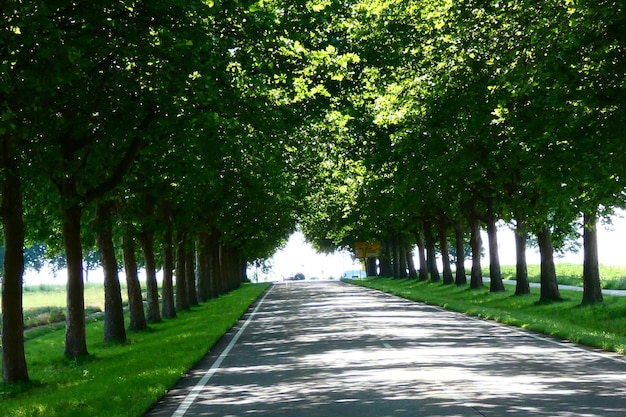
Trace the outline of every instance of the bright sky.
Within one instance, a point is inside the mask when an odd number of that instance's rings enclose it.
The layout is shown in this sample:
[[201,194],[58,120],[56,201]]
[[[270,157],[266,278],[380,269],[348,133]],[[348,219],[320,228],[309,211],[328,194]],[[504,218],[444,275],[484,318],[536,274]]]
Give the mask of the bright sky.
[[303,273],[307,279],[311,277],[316,277],[322,279],[332,277],[336,279],[341,277],[344,271],[348,270],[361,269],[360,261],[354,261],[351,253],[343,251],[330,255],[322,254],[315,251],[311,245],[305,242],[304,235],[298,231],[291,235],[285,247],[277,251],[272,258],[270,262],[273,266],[272,271],[270,274],[271,279],[276,279],[280,280],[284,277],[292,276],[299,272]]

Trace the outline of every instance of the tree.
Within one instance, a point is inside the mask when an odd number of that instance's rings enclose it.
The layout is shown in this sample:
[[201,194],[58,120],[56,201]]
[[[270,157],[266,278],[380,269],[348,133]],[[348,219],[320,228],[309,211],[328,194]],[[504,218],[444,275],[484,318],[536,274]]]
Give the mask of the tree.
[[22,297],[22,278],[24,267],[23,249],[25,232],[23,218],[21,180],[13,143],[12,132],[0,125],[0,167],[2,174],[0,181],[0,214],[2,218],[2,223],[5,249],[2,276],[2,381],[6,383],[25,382],[29,380],[24,348]]
[[146,317],[144,310],[141,286],[138,276],[138,268],[136,256],[136,245],[134,235],[130,225],[124,223],[123,227],[122,238],[123,257],[127,288],[129,316],[129,324],[128,329],[134,331],[140,331],[148,328]]
[[124,321],[124,316],[120,286],[118,274],[118,268],[113,241],[112,210],[114,205],[114,201],[102,201],[97,203],[93,225],[97,238],[97,243],[104,273],[105,308],[104,325],[104,341],[121,343],[125,342],[127,338]]

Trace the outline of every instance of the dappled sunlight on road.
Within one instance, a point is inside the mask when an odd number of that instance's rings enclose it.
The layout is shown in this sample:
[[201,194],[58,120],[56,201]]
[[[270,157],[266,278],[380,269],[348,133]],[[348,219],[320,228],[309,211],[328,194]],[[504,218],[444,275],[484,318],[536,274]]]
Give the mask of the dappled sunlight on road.
[[[603,354],[557,343],[548,339],[432,307],[413,303],[372,291],[336,283],[278,285],[267,299],[250,326],[197,399],[189,415],[202,416],[234,416],[253,415],[286,416],[511,416],[626,416],[626,363]],[[184,397],[186,391],[182,388],[176,395]]]

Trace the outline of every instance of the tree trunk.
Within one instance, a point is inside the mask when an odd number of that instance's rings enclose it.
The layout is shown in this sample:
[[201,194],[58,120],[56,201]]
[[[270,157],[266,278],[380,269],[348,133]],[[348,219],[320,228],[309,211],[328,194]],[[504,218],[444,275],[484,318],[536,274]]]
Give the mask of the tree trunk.
[[366,275],[369,277],[374,277],[378,275],[377,271],[376,258],[367,258],[366,265]]
[[212,296],[211,291],[210,268],[210,259],[208,255],[209,245],[208,240],[210,237],[207,232],[202,232],[197,235],[196,256],[196,273],[198,301],[203,302],[209,300]]
[[82,261],[81,226],[82,208],[80,204],[76,188],[76,180],[71,177],[61,181],[60,189],[63,219],[62,228],[63,238],[66,255],[67,274],[66,295],[67,305],[64,355],[72,360],[89,354],[87,350],[84,305],[84,287]]
[[504,292],[505,288],[503,283],[499,258],[497,234],[496,221],[495,216],[489,215],[486,220],[487,228],[489,252],[490,256],[490,264],[489,268],[490,274],[490,292]]
[[156,275],[156,264],[154,248],[154,235],[144,224],[142,232],[139,236],[140,243],[144,259],[146,275],[146,289],[147,293],[146,297],[147,315],[146,319],[148,323],[157,323],[162,321],[160,312],[158,286]]
[[398,263],[399,267],[398,270],[399,274],[399,278],[406,279],[408,275],[407,268],[408,261],[407,260],[407,253],[405,245],[404,240],[401,235],[398,235],[397,244],[398,242],[398,257],[399,259]]
[[186,237],[185,233],[177,233],[176,246],[176,266],[175,270],[176,274],[176,311],[187,310],[190,308],[189,301],[189,295],[187,287],[186,267],[185,263],[186,259],[186,247],[185,243]]
[[219,238],[220,234],[219,230],[214,228],[211,232],[209,242],[210,270],[212,293],[214,297],[217,297],[223,293],[222,282],[222,274]]
[[136,245],[129,227],[125,225],[122,238],[123,256],[127,287],[129,314],[130,319],[128,329],[134,331],[139,331],[147,329],[147,324],[144,310],[141,287],[138,277],[138,269],[135,251]]
[[406,259],[408,270],[409,271],[408,275],[410,279],[417,279],[418,275],[417,276],[417,271],[415,267],[413,256],[413,252],[411,247],[406,248]]
[[221,288],[221,294],[228,293],[231,289],[232,274],[231,263],[231,255],[230,248],[224,244],[220,244],[220,266]]
[[391,277],[393,272],[392,268],[391,257],[391,244],[390,240],[386,240],[383,245],[383,252],[380,258],[380,276],[385,277]]
[[428,267],[425,254],[425,246],[420,233],[416,231],[414,234],[415,235],[416,243],[418,249],[419,271],[419,281],[428,281]]
[[185,258],[186,273],[185,274],[187,281],[188,298],[190,306],[195,306],[199,304],[196,283],[196,275],[194,265],[194,261],[195,247],[193,239],[188,239],[186,251],[186,260]]
[[432,282],[437,282],[441,281],[441,278],[438,269],[436,261],[436,254],[435,239],[433,235],[432,224],[430,221],[426,221],[423,226],[424,230],[424,234],[426,243],[427,261],[428,269],[430,273],[430,278]]
[[597,220],[596,213],[588,212],[584,214],[584,229],[583,233],[584,249],[583,282],[583,293],[582,304],[585,305],[603,302],[603,297],[600,278],[598,255]]
[[11,139],[3,134],[0,138],[0,166],[4,172],[0,183],[1,191],[0,211],[2,218],[4,245],[4,261],[2,273],[2,291],[1,295],[2,317],[2,383],[28,382],[29,378],[24,348],[23,321],[23,286],[24,256],[23,251],[25,230],[23,216],[23,205],[20,179],[17,164],[11,144]]
[[238,250],[240,263],[241,278],[240,283],[249,283],[251,282],[247,274],[248,268],[248,264],[247,260],[243,254],[242,250]]
[[104,275],[105,310],[104,315],[104,342],[111,342],[124,343],[127,337],[125,328],[123,308],[115,250],[113,243],[111,218],[112,216],[112,207],[110,202],[102,202],[97,204],[93,225],[97,239],[97,243]]
[[551,237],[551,232],[548,226],[544,226],[541,232],[537,234],[539,246],[541,262],[540,271],[541,269],[540,287],[540,302],[560,301],[561,300],[555,268],[553,254],[553,249]]
[[476,216],[474,216],[469,219],[471,236],[470,238],[470,242],[472,253],[472,264],[470,280],[470,289],[478,289],[483,287],[483,279],[482,275],[481,262],[482,240],[480,234],[481,230],[480,223],[480,219]]
[[240,287],[242,282],[244,281],[244,276],[241,268],[243,257],[239,249],[231,246],[228,247],[229,261],[229,272],[230,270],[228,290],[229,292],[236,289]]
[[392,259],[393,273],[392,278],[400,278],[400,248],[398,235],[394,234],[392,239],[393,245],[393,252]]
[[[84,303],[84,291],[81,238],[81,223],[82,211],[81,206],[77,203],[63,208],[63,223],[62,227],[68,274],[66,287],[67,291],[67,307],[65,341],[65,348],[64,353],[68,358],[73,359],[87,355]],[[73,181],[69,179],[64,182],[64,186],[71,189]],[[64,193],[63,201],[67,202],[68,194]]]
[[515,295],[525,295],[530,294],[530,287],[528,278],[526,254],[527,238],[525,223],[520,217],[517,217],[515,234],[516,250],[516,288]]
[[449,252],[448,237],[448,224],[444,221],[440,221],[438,225],[439,229],[440,245],[440,249],[442,258],[443,270],[443,285],[450,285],[454,283],[454,277],[451,270],[450,256]]
[[174,263],[173,256],[172,231],[168,229],[164,233],[164,239],[162,247],[162,258],[163,256],[162,265],[163,274],[162,283],[162,316],[165,318],[176,318],[176,313],[173,283],[173,273]]
[[459,286],[466,285],[467,283],[467,278],[465,268],[465,230],[462,222],[455,222],[455,236],[456,258],[455,284]]

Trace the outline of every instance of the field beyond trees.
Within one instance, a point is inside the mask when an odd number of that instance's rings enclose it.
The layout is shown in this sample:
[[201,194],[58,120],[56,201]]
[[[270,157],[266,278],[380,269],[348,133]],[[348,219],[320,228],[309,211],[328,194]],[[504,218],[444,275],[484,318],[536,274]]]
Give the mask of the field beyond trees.
[[[602,289],[615,289],[626,290],[626,267],[622,266],[615,266],[601,265],[599,270],[600,274],[600,281]],[[583,287],[583,265],[563,263],[555,265],[558,283],[564,285]],[[540,265],[528,265],[528,278],[530,282],[536,283],[540,283],[541,274]],[[515,280],[516,267],[513,265],[501,265],[502,278],[505,280]],[[489,277],[489,268],[483,268],[483,275]]]

